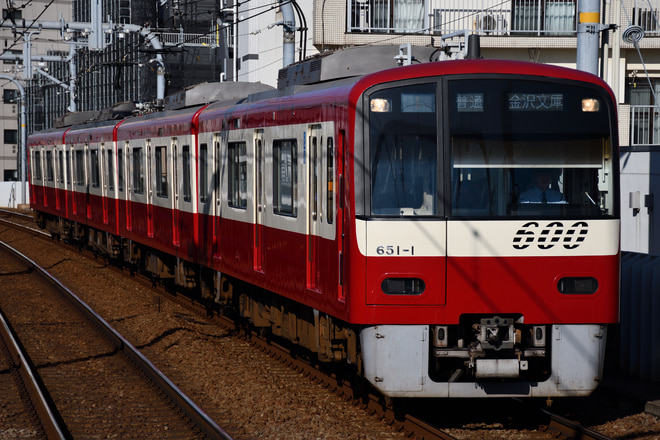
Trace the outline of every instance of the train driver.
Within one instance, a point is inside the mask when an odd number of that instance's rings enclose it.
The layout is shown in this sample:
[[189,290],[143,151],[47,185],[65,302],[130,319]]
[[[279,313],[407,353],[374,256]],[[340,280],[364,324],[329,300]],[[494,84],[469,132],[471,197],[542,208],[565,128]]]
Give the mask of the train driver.
[[540,169],[535,172],[533,183],[530,188],[520,194],[519,203],[541,204],[552,203],[557,203],[561,204],[566,203],[565,199],[562,193],[556,189],[552,187],[553,183],[553,171],[548,169]]

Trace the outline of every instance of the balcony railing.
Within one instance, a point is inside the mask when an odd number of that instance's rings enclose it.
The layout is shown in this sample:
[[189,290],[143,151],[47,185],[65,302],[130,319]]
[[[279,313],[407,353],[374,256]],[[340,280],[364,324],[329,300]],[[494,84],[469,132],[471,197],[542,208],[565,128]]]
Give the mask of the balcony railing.
[[[470,30],[486,35],[553,36],[575,36],[577,27],[577,0],[348,0],[347,28],[350,33],[387,33],[440,35],[458,31]],[[660,0],[633,0],[634,5],[622,16],[631,18],[632,24],[641,26],[648,35],[660,35],[660,24],[657,19],[660,8]]]
[[574,35],[576,31],[576,0],[377,0],[349,0],[348,26],[349,32],[441,34],[465,30],[479,31],[484,34],[503,35],[517,34],[522,35]]
[[630,110],[630,145],[660,145],[660,110],[657,106],[651,105],[631,105]]

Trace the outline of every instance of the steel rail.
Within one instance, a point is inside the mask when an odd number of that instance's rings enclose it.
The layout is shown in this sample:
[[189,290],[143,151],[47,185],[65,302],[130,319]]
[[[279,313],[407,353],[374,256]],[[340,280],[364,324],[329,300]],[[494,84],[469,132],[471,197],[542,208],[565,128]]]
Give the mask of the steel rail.
[[5,344],[9,352],[12,359],[13,367],[17,369],[21,378],[22,384],[29,396],[32,404],[43,429],[46,435],[49,440],[62,439],[67,439],[56,415],[56,411],[52,407],[49,401],[45,396],[45,392],[36,377],[36,375],[26,355],[19,344],[15,334],[10,327],[2,310],[0,310],[0,337]]
[[0,241],[0,245],[15,255],[36,271],[47,281],[61,291],[81,313],[105,334],[118,351],[122,352],[160,389],[179,407],[201,432],[211,439],[226,440],[233,440],[231,436],[218,425],[137,349],[76,295],[54,277],[28,257],[7,244]]

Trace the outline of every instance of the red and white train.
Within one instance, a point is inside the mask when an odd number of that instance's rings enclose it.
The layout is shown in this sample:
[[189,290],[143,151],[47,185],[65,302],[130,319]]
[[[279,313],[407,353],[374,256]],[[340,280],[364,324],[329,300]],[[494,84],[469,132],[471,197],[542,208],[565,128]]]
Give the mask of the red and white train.
[[29,136],[31,205],[41,226],[56,236],[73,240],[221,304],[231,306],[252,323],[308,348],[321,360],[349,363],[384,395],[394,397],[581,396],[594,391],[602,374],[607,324],[618,322],[619,254],[618,133],[614,97],[605,82],[587,73],[539,64],[493,60],[462,60],[423,63],[335,81],[287,87],[219,102],[116,120],[52,129]]

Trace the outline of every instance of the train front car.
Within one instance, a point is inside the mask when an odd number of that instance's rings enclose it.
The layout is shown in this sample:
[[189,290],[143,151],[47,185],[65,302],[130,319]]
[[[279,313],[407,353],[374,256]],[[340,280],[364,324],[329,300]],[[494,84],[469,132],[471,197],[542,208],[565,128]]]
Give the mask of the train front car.
[[618,142],[615,105],[609,88],[594,76],[566,69],[504,61],[456,61],[411,67],[407,76],[403,68],[373,77],[357,97],[354,163],[355,183],[355,238],[350,264],[350,286],[364,285],[364,309],[353,301],[353,316],[365,324],[360,334],[365,377],[384,394],[393,397],[417,397],[586,396],[596,388],[602,373],[607,325],[618,321],[619,248]]

